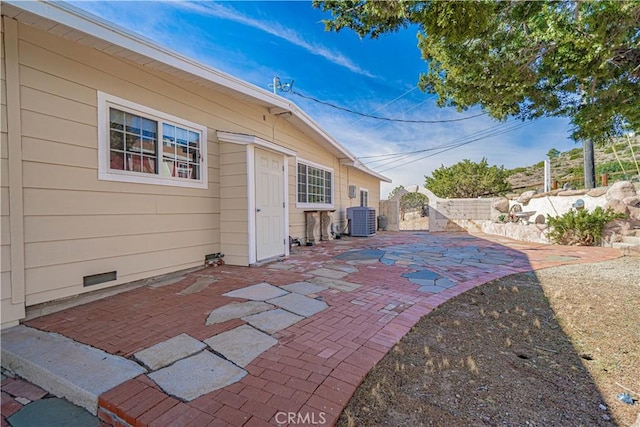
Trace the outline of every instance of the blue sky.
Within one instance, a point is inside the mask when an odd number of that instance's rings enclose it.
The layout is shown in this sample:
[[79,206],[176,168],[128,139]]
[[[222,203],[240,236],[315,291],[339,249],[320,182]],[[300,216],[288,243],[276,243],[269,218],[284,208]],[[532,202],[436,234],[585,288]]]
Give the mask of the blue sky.
[[[425,94],[416,87],[419,74],[427,68],[417,47],[416,28],[411,28],[376,39],[360,39],[353,31],[326,32],[322,21],[330,16],[301,1],[162,2],[148,1],[80,1],[72,4],[191,58],[268,90],[274,76],[279,76],[284,83],[294,80],[294,92],[352,110],[382,117],[407,120],[453,120],[481,114],[480,108],[458,113],[452,108],[438,108],[432,95]],[[391,178],[394,184],[382,184],[383,198],[397,185],[424,184],[424,177],[443,164],[450,165],[464,159],[479,161],[485,156],[491,164],[503,165],[508,168],[527,165],[543,160],[549,149],[567,150],[578,146],[569,137],[569,122],[564,119],[541,119],[534,122],[509,121],[502,123],[483,116],[455,122],[431,124],[390,122],[361,117],[290,93],[278,92],[302,108],[318,123],[371,168]],[[420,153],[387,158],[373,157],[419,150],[430,150]]]

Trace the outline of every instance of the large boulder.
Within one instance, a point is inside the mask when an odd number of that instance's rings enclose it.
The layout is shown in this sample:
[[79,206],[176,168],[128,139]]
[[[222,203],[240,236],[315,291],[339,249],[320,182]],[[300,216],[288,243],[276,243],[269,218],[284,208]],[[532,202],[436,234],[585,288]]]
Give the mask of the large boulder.
[[619,181],[610,186],[608,190],[605,195],[606,200],[610,201],[613,200],[619,200],[621,201],[626,198],[636,196],[637,193],[635,187],[631,182],[627,181]]
[[526,191],[524,192],[518,197],[517,202],[526,205],[536,193],[536,191],[534,190],[529,190],[531,191]]
[[588,190],[582,189],[578,190],[566,190],[562,191],[557,194],[559,196],[567,196],[584,195],[588,193]]
[[503,213],[508,213],[509,211],[509,201],[506,197],[504,198],[498,198],[494,200],[493,204],[493,208],[497,210],[498,212]]
[[587,195],[591,197],[599,197],[603,195],[607,192],[608,188],[609,187],[599,187],[592,189],[587,192]]
[[633,207],[640,207],[640,195],[636,195],[636,196],[627,197],[623,199],[623,202],[627,205]]
[[635,225],[637,225],[640,220],[640,209],[639,207],[627,206],[627,207],[629,214],[629,220]]
[[615,220],[606,224],[603,232],[603,236],[605,241],[611,243],[618,242],[622,241],[623,236],[627,235],[631,229],[631,225],[629,221],[623,220]]
[[629,208],[622,200],[618,199],[614,199],[607,201],[604,206],[604,209],[611,209],[613,212],[628,215],[629,213]]

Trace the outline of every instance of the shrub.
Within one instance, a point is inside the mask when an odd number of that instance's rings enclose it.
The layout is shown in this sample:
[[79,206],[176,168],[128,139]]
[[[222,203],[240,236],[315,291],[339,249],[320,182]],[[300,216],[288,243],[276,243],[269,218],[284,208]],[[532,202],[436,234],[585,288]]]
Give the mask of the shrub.
[[606,224],[613,220],[627,217],[623,214],[615,213],[610,209],[605,210],[600,207],[596,207],[591,213],[587,209],[577,210],[572,209],[563,215],[555,217],[547,216],[547,223],[549,227],[548,236],[553,243],[566,245],[572,245],[591,246],[600,244]]

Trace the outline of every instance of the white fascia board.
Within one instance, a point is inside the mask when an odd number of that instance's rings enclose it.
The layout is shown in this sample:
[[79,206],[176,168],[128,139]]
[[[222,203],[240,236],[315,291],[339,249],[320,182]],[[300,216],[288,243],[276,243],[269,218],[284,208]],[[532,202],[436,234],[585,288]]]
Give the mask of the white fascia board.
[[354,164],[353,167],[365,173],[375,177],[384,182],[391,183],[393,183],[391,179],[385,176],[375,172],[365,166],[356,164]]
[[357,160],[353,161],[346,160],[342,160],[340,164],[350,167],[352,167],[377,178],[384,182],[391,183],[392,181],[391,179],[372,170],[367,167]]
[[[2,0],[2,2],[16,8],[53,21],[102,40],[111,44],[116,45],[165,64],[269,104],[278,111],[284,112],[290,111],[308,126],[314,132],[345,156],[346,160],[357,162],[356,157],[295,104],[288,100],[235,77],[214,69],[157,44],[153,41],[94,15],[61,1],[28,1]],[[354,166],[367,173],[377,177],[386,182],[391,180],[364,167]]]
[[130,31],[66,3],[55,1],[25,1],[3,0],[3,2],[14,7],[56,22],[139,54],[168,65],[270,104],[274,106],[289,109],[290,105],[285,99],[257,87],[247,82],[206,66],[180,54],[158,45],[154,42]]
[[255,136],[251,135],[228,132],[220,131],[215,132],[219,141],[241,145],[255,145],[284,155],[290,157],[296,157],[297,152]]

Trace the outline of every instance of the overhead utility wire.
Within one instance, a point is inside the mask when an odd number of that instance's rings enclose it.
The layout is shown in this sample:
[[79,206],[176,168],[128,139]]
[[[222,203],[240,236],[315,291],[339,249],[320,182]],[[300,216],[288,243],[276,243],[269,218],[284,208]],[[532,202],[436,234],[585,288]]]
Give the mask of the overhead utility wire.
[[[511,127],[505,130],[505,126],[511,126],[511,124],[500,123],[500,124],[492,126],[488,128],[477,131],[465,136],[448,142],[441,145],[424,149],[394,154],[394,153],[383,155],[385,157],[372,160],[363,163],[370,167],[383,167],[411,157],[416,154],[452,147],[456,147],[459,143],[464,142],[471,138],[478,137],[486,138],[495,135],[495,132],[511,129]],[[380,165],[373,166],[374,163],[381,163]]]
[[[434,95],[430,95],[421,102],[410,107],[405,110],[404,110],[399,113],[403,115],[406,113],[419,107],[427,102],[434,97],[436,96]],[[380,127],[385,125],[385,122],[381,122],[373,126],[370,130],[372,131]],[[363,119],[358,119],[361,120]]]
[[[417,159],[406,162],[401,165],[395,166],[385,169],[385,171],[391,169],[418,161],[446,151],[466,145],[470,143],[479,141],[487,138],[504,134],[521,128],[527,126],[532,123],[525,123],[523,124],[517,124],[506,129],[504,129],[483,135],[468,141],[464,141],[469,137],[458,140],[459,142],[450,144],[441,146],[436,148],[437,149],[443,148],[443,150],[433,154],[421,157]],[[413,155],[409,155],[402,158],[390,161],[376,167],[382,167],[390,165],[406,159]]]
[[480,137],[469,141],[458,144],[449,148],[446,148],[440,151],[406,162],[400,165],[394,166],[377,172],[382,173],[394,169],[398,167],[407,165],[442,153],[480,140],[485,139],[490,136],[495,136],[510,132],[533,124],[530,122],[521,124],[494,134]]
[[422,123],[427,124],[444,123],[457,122],[467,120],[485,115],[484,112],[479,114],[463,118],[443,120],[410,120],[400,119],[381,117],[359,112],[343,107],[338,106],[300,93],[291,89],[290,93],[321,104],[353,114],[368,118],[390,122],[413,123]]
[[[400,99],[418,88],[417,86],[416,86],[409,90],[383,105],[368,114],[372,114],[377,112],[383,109],[389,105]],[[366,117],[360,117],[360,118],[349,124],[352,125],[364,119]]]
[[[431,147],[429,148],[411,151],[385,154],[366,156],[358,156],[359,161],[363,159],[382,158],[386,159],[367,161],[369,162],[362,162],[366,164],[387,160],[386,158],[390,158],[407,154],[417,154],[423,152],[429,151],[433,151],[434,149],[445,148],[444,144],[441,146]],[[454,143],[472,137],[477,136],[490,131],[497,128],[501,128],[505,127],[508,123],[499,123],[489,127],[472,133],[461,138],[456,140],[451,141],[447,144]]]

